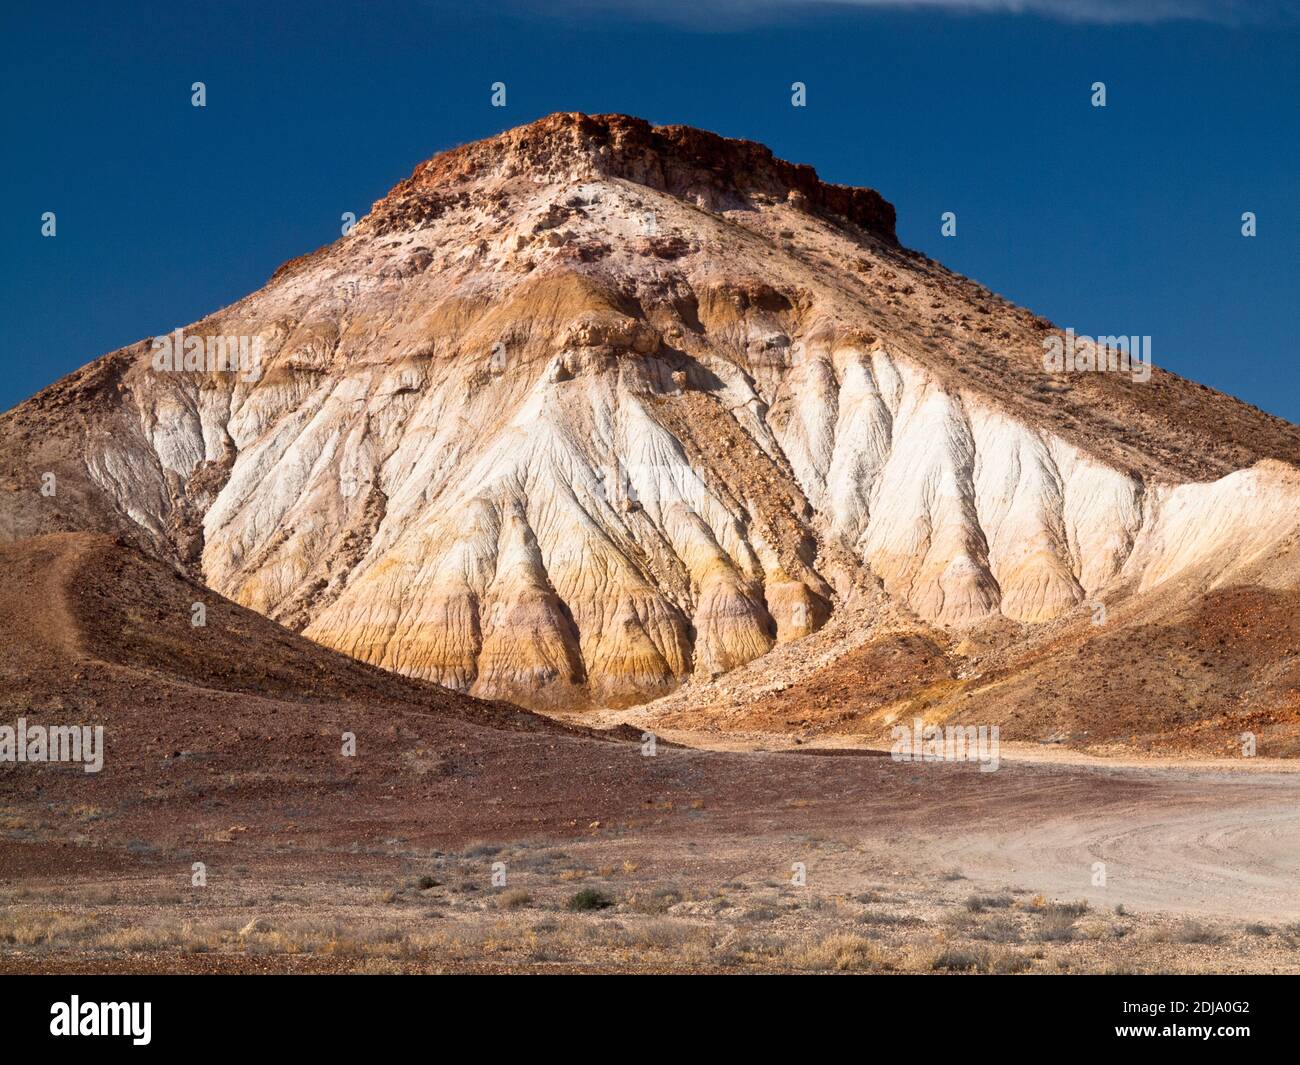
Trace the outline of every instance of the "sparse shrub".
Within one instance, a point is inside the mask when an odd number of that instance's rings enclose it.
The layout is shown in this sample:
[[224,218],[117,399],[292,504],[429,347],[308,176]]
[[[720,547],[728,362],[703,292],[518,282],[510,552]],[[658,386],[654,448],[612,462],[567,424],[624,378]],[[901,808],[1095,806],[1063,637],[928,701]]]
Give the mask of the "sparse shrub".
[[862,937],[849,933],[835,933],[813,940],[799,940],[786,945],[783,952],[786,961],[795,968],[818,971],[841,971],[875,969],[890,970],[894,968],[893,963],[880,954],[874,945]]
[[648,889],[633,891],[626,896],[625,905],[634,912],[652,915],[660,915],[666,913],[670,908],[683,900],[682,892],[671,887],[656,887]]
[[93,916],[82,917],[76,914],[57,911],[23,912],[0,913],[0,943],[27,947],[73,941],[85,938],[95,927],[97,923]]
[[990,970],[993,974],[1002,975],[1014,975],[1026,971],[1031,965],[1031,959],[1019,951],[1005,951],[995,955]]
[[618,940],[627,946],[642,949],[681,951],[688,943],[704,948],[711,947],[712,939],[709,929],[670,918],[656,918],[639,924],[632,928],[618,933]]
[[974,913],[982,912],[987,909],[1005,909],[1010,907],[1014,901],[1012,896],[1008,894],[1001,894],[997,895],[970,895],[965,902],[966,909]]
[[498,907],[505,909],[517,909],[529,906],[533,900],[530,893],[521,889],[511,889],[501,894],[498,898]]
[[1078,927],[1077,932],[1084,939],[1095,941],[1101,941],[1109,939],[1122,938],[1129,930],[1127,926],[1110,922],[1104,919],[1089,920]]
[[1065,942],[1073,940],[1075,936],[1074,918],[1068,911],[1049,909],[1041,915],[1038,931],[1038,938],[1045,942]]
[[1090,907],[1087,901],[1083,900],[1072,902],[1063,902],[1055,901],[1041,908],[1044,914],[1054,914],[1065,915],[1075,918],[1079,917],[1089,912]]
[[978,926],[972,933],[973,938],[998,943],[1019,943],[1021,939],[1021,934],[1018,922],[1012,917],[1005,915],[998,915]]
[[1211,945],[1221,942],[1223,935],[1215,929],[1194,920],[1188,919],[1171,928],[1157,930],[1152,937],[1153,941],[1190,945],[1196,944]]
[[930,967],[933,971],[978,972],[988,972],[990,964],[990,953],[987,948],[980,946],[949,946],[940,951],[931,962]]
[[566,904],[566,908],[572,911],[595,911],[607,908],[614,904],[612,900],[602,893],[596,890],[588,888],[576,893],[569,898]]
[[747,963],[756,963],[767,962],[779,954],[780,947],[769,937],[757,936],[738,930],[734,930],[711,947],[710,958],[716,964],[728,966],[738,966]]
[[858,923],[870,925],[895,926],[911,926],[924,924],[924,919],[908,914],[895,914],[873,910],[867,910],[857,915],[856,919]]

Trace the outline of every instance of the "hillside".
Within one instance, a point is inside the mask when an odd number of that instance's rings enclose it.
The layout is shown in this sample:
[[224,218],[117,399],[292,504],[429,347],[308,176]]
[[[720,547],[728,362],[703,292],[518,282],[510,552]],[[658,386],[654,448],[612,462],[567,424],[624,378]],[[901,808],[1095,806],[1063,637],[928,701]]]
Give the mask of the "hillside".
[[[10,539],[63,530],[100,530],[177,564],[223,596],[360,661],[472,694],[549,710],[619,707],[701,692],[703,714],[721,677],[790,645],[796,662],[838,618],[839,650],[898,633],[943,648],[941,677],[911,668],[870,680],[892,692],[884,716],[920,700],[940,712],[1019,713],[1026,736],[1089,736],[1096,729],[1070,721],[1104,681],[1127,706],[1179,705],[1199,720],[1224,714],[1238,688],[1209,685],[1192,701],[1156,656],[1115,672],[1113,656],[1181,625],[1214,629],[1228,604],[1262,597],[1265,615],[1285,614],[1298,583],[1291,553],[1300,521],[1300,428],[1172,374],[1046,372],[1042,354],[1056,327],[896,243],[893,208],[875,191],[831,185],[755,144],[621,116],[558,115],[431,158],[391,191],[345,238],[282,266],[263,289],[185,329],[188,336],[256,339],[265,353],[255,373],[155,367],[149,341],[106,356],[0,418],[0,535]],[[1251,694],[1251,710],[1279,713],[1295,705],[1291,652],[1282,645],[1254,665],[1274,679]],[[1055,710],[1043,694],[1065,668],[1083,681]],[[970,678],[961,700],[921,688]],[[1221,638],[1243,654],[1252,637],[1229,623]],[[1123,714],[1125,734],[1166,726]],[[42,472],[56,473],[57,494],[40,495]]]

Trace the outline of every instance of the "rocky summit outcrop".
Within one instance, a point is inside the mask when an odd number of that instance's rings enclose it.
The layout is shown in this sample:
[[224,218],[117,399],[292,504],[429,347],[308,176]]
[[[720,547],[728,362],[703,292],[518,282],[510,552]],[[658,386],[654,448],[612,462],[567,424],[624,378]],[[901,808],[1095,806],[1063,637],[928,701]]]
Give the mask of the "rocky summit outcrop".
[[865,624],[942,631],[994,626],[1010,639],[1119,595],[1183,597],[1249,577],[1300,525],[1300,429],[1168,373],[1045,372],[1042,353],[1055,327],[896,243],[893,208],[874,191],[830,185],[758,145],[620,116],[561,114],[434,157],[402,182],[340,241],[281,266],[263,289],[191,326],[161,345],[149,340],[106,356],[7,414],[0,423],[0,534],[7,539],[67,529],[105,530],[179,563],[221,594],[360,660],[454,688],[546,709],[639,703],[748,663],[853,609]]

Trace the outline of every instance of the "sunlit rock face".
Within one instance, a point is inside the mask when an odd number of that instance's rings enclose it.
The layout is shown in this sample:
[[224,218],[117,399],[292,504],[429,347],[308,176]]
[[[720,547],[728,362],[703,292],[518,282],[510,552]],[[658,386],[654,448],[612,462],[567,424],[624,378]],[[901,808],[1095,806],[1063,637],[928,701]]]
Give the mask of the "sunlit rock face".
[[[77,502],[193,568],[215,590],[359,659],[456,688],[545,708],[632,704],[665,694],[692,677],[714,677],[818,629],[862,587],[874,586],[922,623],[962,628],[997,618],[1040,625],[1124,585],[1147,593],[1192,570],[1213,581],[1296,531],[1295,429],[1160,371],[1146,385],[1121,375],[1047,375],[1041,353],[1052,326],[896,244],[893,209],[874,191],[828,185],[757,145],[619,116],[557,115],[425,162],[339,242],[284,265],[263,289],[185,330],[190,335],[252,338],[262,355],[254,372],[156,368],[150,343],[124,350],[32,401],[48,418],[60,402],[94,402],[96,428],[71,431],[91,502]],[[7,520],[10,534],[39,522],[23,514]]]

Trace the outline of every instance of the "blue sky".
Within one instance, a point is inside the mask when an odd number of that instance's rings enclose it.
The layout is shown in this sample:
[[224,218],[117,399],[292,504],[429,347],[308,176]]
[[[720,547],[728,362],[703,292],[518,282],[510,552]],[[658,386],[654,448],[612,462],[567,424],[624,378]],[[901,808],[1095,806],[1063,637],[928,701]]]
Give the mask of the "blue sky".
[[[1292,337],[1300,287],[1300,23],[1293,3],[1072,0],[783,3],[772,0],[667,0],[648,21],[629,0],[452,5],[408,0],[362,4],[274,2],[67,4],[51,0],[7,16],[0,38],[0,84],[7,165],[0,169],[0,408],[6,408],[102,353],[189,322],[260,287],[282,261],[336,239],[343,211],[360,213],[434,152],[561,110],[620,111],[758,140],[834,181],[874,186],[898,207],[900,239],[1015,301],[1083,334],[1151,334],[1155,362],[1300,423],[1300,376]],[[790,107],[791,82],[807,83],[808,107]],[[507,83],[508,107],[490,107],[490,84]],[[957,212],[958,236],[940,236],[942,212]],[[41,237],[42,212],[57,212],[57,237]],[[1257,213],[1258,237],[1241,236],[1242,212]],[[192,82],[206,82],[207,107],[190,106]],[[1107,108],[1090,106],[1093,82],[1106,82]]]

